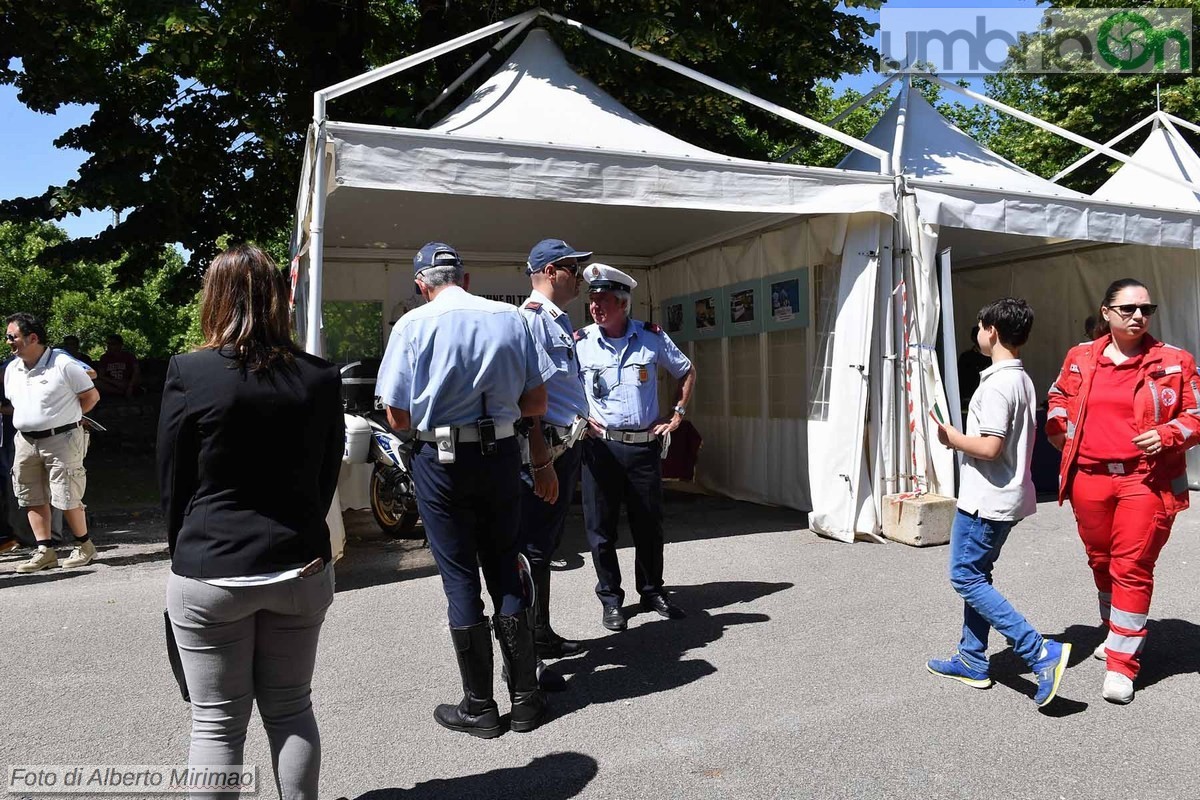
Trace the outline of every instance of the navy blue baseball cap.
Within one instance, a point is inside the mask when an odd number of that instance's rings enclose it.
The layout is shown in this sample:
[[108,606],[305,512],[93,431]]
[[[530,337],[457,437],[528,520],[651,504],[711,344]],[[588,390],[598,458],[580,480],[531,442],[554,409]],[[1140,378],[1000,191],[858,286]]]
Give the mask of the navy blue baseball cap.
[[547,265],[565,258],[576,258],[579,263],[585,262],[593,255],[592,251],[581,252],[577,251],[561,239],[544,239],[535,245],[531,251],[527,262],[526,273],[531,274],[543,270]]
[[431,242],[422,247],[413,259],[414,265],[414,275],[432,267],[451,266],[461,267],[463,263],[461,258],[455,249],[449,245],[441,242]]

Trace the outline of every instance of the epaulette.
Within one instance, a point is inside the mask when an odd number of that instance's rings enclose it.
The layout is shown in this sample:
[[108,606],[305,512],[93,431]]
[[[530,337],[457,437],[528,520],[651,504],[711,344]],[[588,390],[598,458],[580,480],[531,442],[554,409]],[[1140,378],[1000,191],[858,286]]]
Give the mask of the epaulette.
[[585,330],[581,328],[574,331],[573,336],[574,341],[580,341],[586,337]]
[[525,309],[531,310],[535,312],[540,312],[543,306],[540,302],[532,301],[532,300],[527,302],[524,306]]
[[652,333],[657,334],[662,334],[662,329],[658,324],[647,322],[643,324],[644,329]]

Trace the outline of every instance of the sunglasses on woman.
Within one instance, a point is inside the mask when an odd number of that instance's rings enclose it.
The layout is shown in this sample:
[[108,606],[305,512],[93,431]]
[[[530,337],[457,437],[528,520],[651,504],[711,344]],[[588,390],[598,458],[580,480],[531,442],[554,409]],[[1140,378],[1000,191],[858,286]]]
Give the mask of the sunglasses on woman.
[[1106,306],[1111,310],[1117,311],[1122,317],[1127,318],[1132,317],[1135,311],[1140,311],[1143,317],[1149,317],[1155,314],[1158,304],[1123,304]]

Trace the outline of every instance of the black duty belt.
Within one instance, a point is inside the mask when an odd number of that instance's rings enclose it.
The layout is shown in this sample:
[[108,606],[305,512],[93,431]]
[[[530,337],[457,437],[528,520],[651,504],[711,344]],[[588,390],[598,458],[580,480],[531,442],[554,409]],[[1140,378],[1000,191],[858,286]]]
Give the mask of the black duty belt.
[[21,431],[22,436],[27,439],[36,440],[44,439],[52,436],[68,432],[80,426],[80,422],[73,423],[49,429],[36,431]]

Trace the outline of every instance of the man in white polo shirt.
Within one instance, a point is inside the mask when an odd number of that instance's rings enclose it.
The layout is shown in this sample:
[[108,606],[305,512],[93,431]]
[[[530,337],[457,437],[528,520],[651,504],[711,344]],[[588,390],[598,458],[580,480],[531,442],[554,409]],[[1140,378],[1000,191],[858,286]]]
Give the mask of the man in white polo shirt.
[[87,481],[83,462],[87,447],[87,432],[80,426],[82,415],[94,407],[100,396],[81,364],[65,352],[47,347],[44,324],[31,314],[19,313],[8,316],[5,339],[15,357],[4,370],[4,393],[13,407],[13,427],[17,430],[12,478],[18,504],[26,510],[39,549],[29,561],[17,567],[17,572],[30,573],[60,565],[51,538],[51,505],[61,509],[76,539],[76,546],[61,566],[68,568],[87,565],[97,552],[87,532],[85,511],[82,501]]

